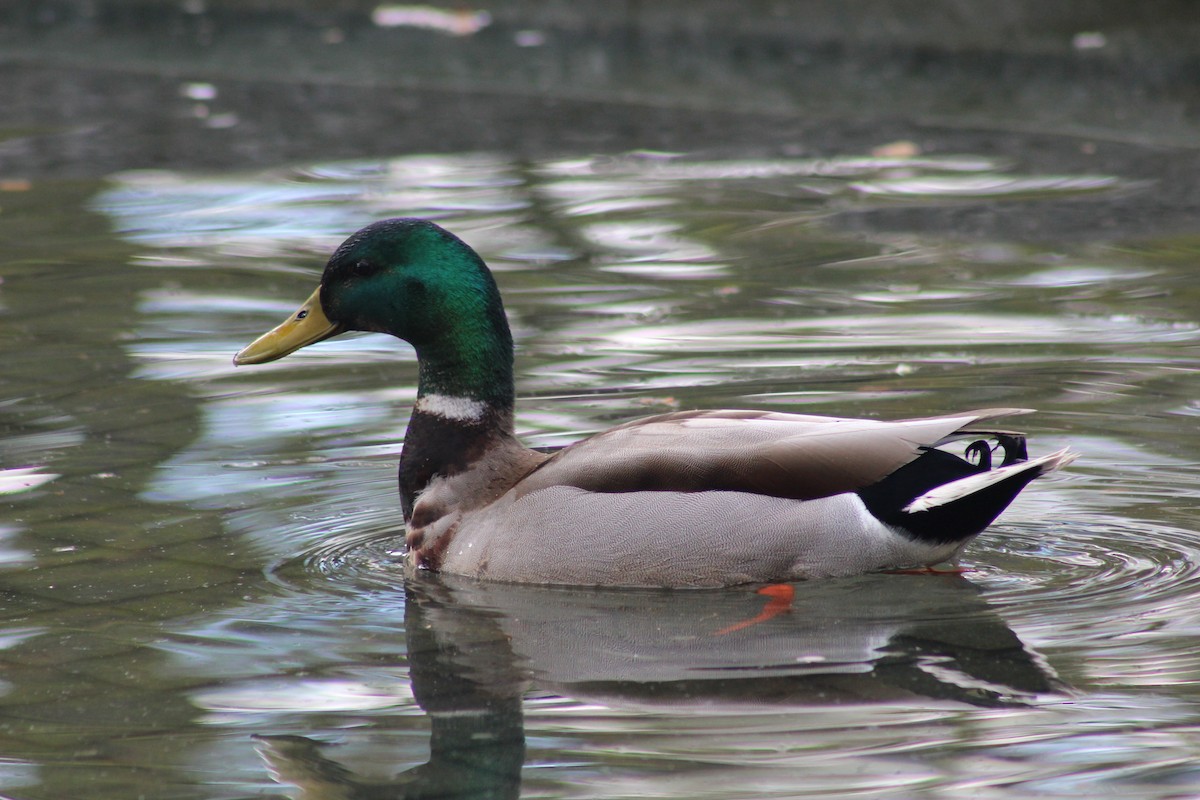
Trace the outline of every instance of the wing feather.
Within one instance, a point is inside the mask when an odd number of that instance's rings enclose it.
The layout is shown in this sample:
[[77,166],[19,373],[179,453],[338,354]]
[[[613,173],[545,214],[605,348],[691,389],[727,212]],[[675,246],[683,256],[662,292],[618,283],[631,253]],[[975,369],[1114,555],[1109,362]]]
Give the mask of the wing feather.
[[805,500],[859,490],[879,480],[917,457],[923,449],[947,440],[980,432],[965,429],[1000,416],[1023,413],[1024,409],[992,409],[951,415],[896,421],[852,419],[759,411],[693,411],[659,415],[619,426],[564,448],[528,475],[514,489],[520,495],[554,486],[569,486],[596,492],[729,490]]

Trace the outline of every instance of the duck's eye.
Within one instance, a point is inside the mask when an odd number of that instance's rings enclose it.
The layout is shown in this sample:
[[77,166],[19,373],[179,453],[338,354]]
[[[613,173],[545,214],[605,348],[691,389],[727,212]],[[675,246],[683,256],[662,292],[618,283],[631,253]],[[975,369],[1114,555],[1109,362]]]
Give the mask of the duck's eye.
[[354,263],[352,270],[353,274],[359,277],[366,277],[371,275],[379,270],[379,265],[375,262],[369,259],[361,259]]
[[309,310],[304,309],[299,311],[296,315],[296,320],[302,320],[306,318],[309,314]]

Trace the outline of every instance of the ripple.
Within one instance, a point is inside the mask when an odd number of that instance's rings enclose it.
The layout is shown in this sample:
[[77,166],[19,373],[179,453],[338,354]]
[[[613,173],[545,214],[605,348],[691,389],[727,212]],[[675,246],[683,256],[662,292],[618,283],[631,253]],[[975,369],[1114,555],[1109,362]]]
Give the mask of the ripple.
[[1130,601],[1164,611],[1175,600],[1191,602],[1189,582],[1200,575],[1200,533],[1147,523],[1136,525],[1101,518],[1077,527],[1055,529],[1056,540],[1047,542],[1047,525],[1009,526],[1003,535],[987,534],[972,548],[973,574],[989,587],[989,598],[997,604],[1048,605],[1072,604],[1129,609]]
[[[393,589],[402,582],[404,573],[404,543],[399,508],[362,513],[341,521],[337,530],[323,533],[322,539],[299,554],[276,565],[270,572],[275,581],[294,589],[303,583],[318,582],[323,592],[354,594],[379,589]],[[316,521],[311,527],[319,530],[326,526]]]
[[985,587],[985,599],[998,609],[1028,643],[1041,651],[1088,649],[1088,659],[1077,667],[1086,681],[1121,687],[1153,686],[1162,691],[1194,685],[1200,677],[1200,655],[1193,646],[1200,629],[1200,600],[1193,589],[1200,572],[1200,533],[1151,522],[1132,524],[1105,518],[1095,518],[1053,531],[1056,538],[1048,542],[1046,525],[1006,526],[1004,534],[986,533],[969,551],[970,578]]
[[1029,176],[981,174],[968,176],[921,176],[887,179],[852,184],[851,189],[865,196],[912,199],[1018,197],[1102,191],[1129,185],[1114,176],[1102,175],[1067,176]]

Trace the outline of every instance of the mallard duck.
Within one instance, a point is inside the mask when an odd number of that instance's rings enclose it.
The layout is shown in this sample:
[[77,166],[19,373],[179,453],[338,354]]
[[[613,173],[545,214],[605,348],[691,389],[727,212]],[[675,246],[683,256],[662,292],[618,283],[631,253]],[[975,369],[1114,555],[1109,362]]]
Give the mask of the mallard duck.
[[[997,517],[1029,482],[1074,460],[1067,448],[1030,460],[1023,435],[991,427],[994,419],[1026,410],[992,409],[889,422],[748,410],[696,410],[662,414],[619,425],[549,454],[523,446],[514,435],[513,341],[495,279],[478,254],[457,237],[430,221],[400,217],[371,224],[349,237],[330,257],[317,289],[292,316],[236,354],[235,365],[266,363],[345,331],[384,331],[412,344],[419,359],[419,386],[398,466],[408,563],[417,568],[498,581],[546,584],[669,587],[717,586],[837,576],[905,567],[926,567],[949,560]],[[941,447],[957,440],[969,440],[962,458]]]

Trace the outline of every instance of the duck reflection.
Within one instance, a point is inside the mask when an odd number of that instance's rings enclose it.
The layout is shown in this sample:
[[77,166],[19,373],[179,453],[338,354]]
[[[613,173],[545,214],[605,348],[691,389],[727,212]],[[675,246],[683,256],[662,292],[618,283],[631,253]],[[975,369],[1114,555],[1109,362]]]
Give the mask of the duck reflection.
[[277,780],[298,786],[303,800],[390,798],[517,798],[525,750],[521,698],[529,688],[624,708],[678,708],[682,713],[839,703],[947,702],[986,707],[1018,706],[1061,688],[1056,678],[983,601],[976,586],[959,576],[874,575],[850,579],[709,592],[596,590],[491,584],[419,574],[406,588],[405,621],[413,694],[433,724],[430,761],[386,784],[358,782],[345,768],[321,755],[319,742],[295,736],[257,736],[260,752]]

